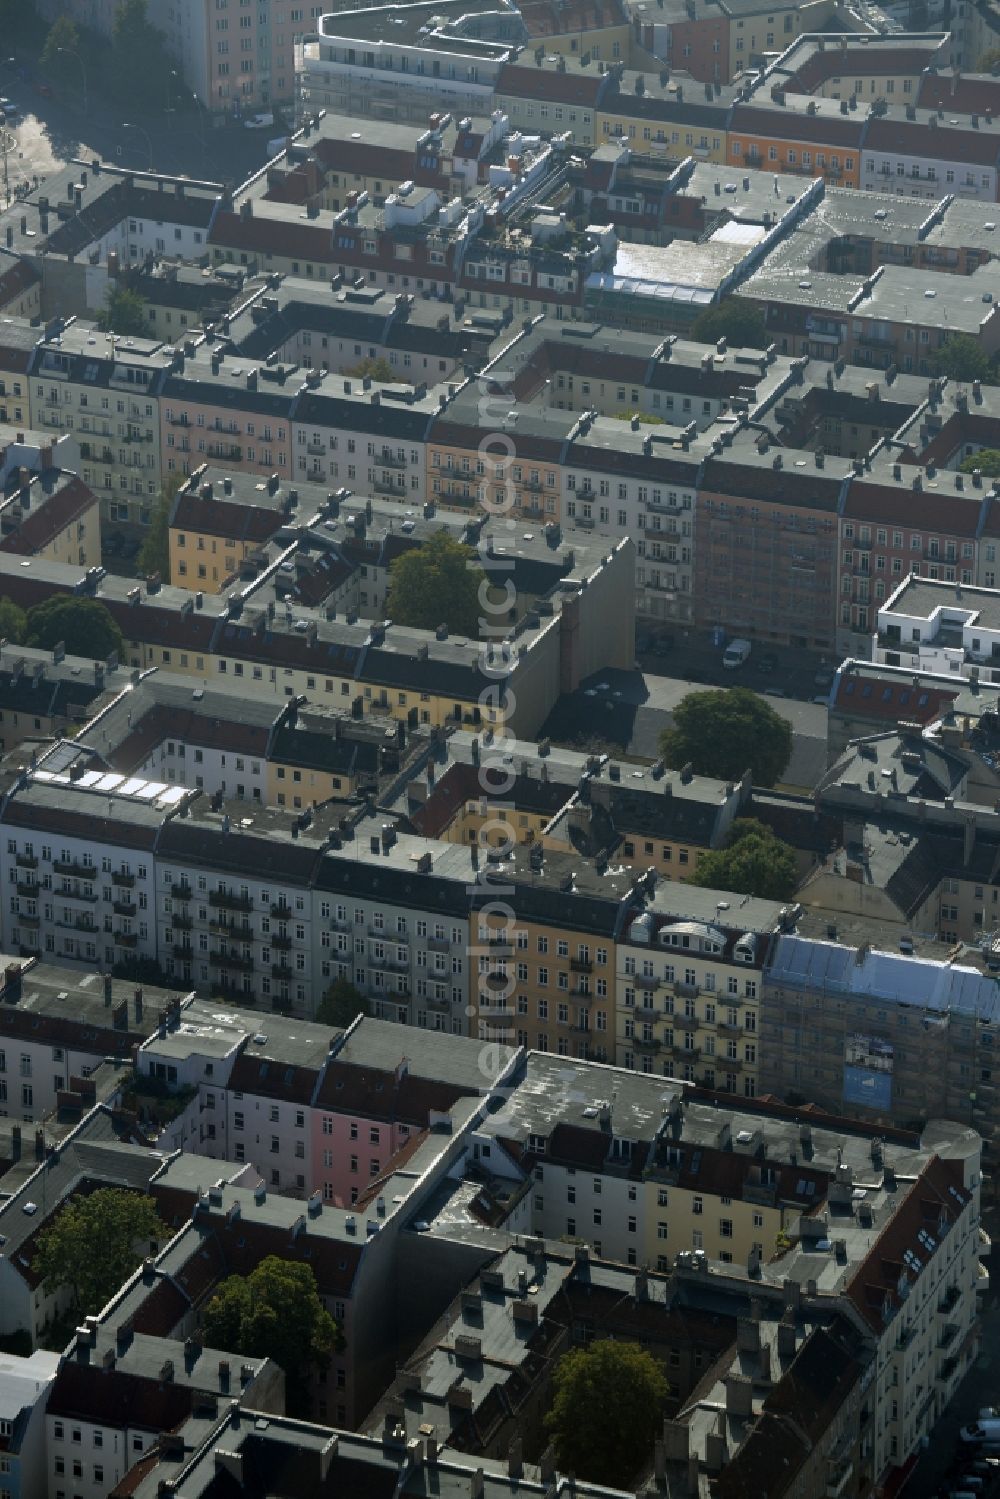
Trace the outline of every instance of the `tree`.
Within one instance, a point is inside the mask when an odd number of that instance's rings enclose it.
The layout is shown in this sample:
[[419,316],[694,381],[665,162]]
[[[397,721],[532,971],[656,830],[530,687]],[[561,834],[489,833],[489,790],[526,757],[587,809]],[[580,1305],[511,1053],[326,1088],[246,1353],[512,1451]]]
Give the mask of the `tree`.
[[109,80],[120,99],[133,101],[148,110],[154,100],[156,108],[165,101],[169,91],[170,59],[164,34],[148,21],[147,0],[119,0],[113,24],[110,57]]
[[600,1340],[564,1354],[553,1375],[554,1401],[545,1421],[555,1443],[558,1468],[574,1472],[589,1481],[627,1488],[629,1479],[649,1466],[670,1388],[659,1363],[636,1342]]
[[366,357],[344,372],[349,376],[362,379],[366,377],[377,383],[406,383],[401,377],[399,373],[385,357],[374,358]]
[[701,342],[715,343],[724,336],[728,343],[736,347],[748,346],[758,348],[766,348],[769,342],[763,310],[744,299],[730,296],[713,306],[707,308],[694,320],[690,337]]
[[386,608],[388,616],[397,624],[431,631],[444,622],[451,633],[478,638],[481,607],[478,594],[485,575],[472,548],[457,542],[443,530],[436,533],[422,546],[412,548],[394,560],[390,569],[390,585]]
[[1000,477],[1000,450],[987,448],[983,448],[963,459],[959,466],[960,472],[973,474],[978,469],[984,477]]
[[976,380],[988,381],[991,377],[991,365],[988,357],[974,338],[968,334],[953,334],[936,350],[931,353],[929,360],[933,373],[959,381],[969,382]]
[[97,322],[101,330],[125,336],[144,336],[148,331],[146,304],[138,293],[124,285],[108,286],[105,298],[105,309],[98,315]]
[[26,627],[26,616],[24,611],[6,596],[0,596],[0,637],[12,643],[19,643],[23,641]]
[[103,1188],[83,1197],[70,1200],[40,1233],[34,1268],[50,1292],[65,1288],[70,1294],[72,1311],[79,1316],[98,1313],[142,1260],[152,1242],[161,1240],[168,1232],[150,1198],[120,1188]]
[[146,576],[158,574],[162,582],[170,583],[169,528],[169,520],[174,498],[185,480],[183,474],[170,474],[166,479],[160,490],[143,544],[138,554],[137,565],[140,574]]
[[284,1371],[290,1406],[302,1406],[308,1372],[324,1365],[339,1342],[339,1328],[320,1301],[312,1266],[271,1255],[262,1260],[249,1276],[233,1275],[223,1281],[205,1308],[202,1332],[207,1345],[253,1358],[271,1357]]
[[340,1029],[346,1029],[359,1014],[368,1015],[372,1012],[370,1003],[350,981],[345,978],[338,978],[327,990],[319,1004],[315,1018],[318,1023]]
[[39,62],[42,67],[61,78],[66,78],[74,64],[65,54],[74,53],[79,57],[80,36],[77,27],[69,16],[64,14],[58,16],[49,29],[44,47],[40,55]]
[[797,884],[797,870],[794,850],[780,839],[765,825],[755,819],[738,819],[733,823],[725,848],[701,854],[697,869],[687,882],[700,886],[775,900],[787,900],[793,893]]
[[672,726],[661,734],[660,751],[669,766],[679,768],[690,762],[698,773],[726,780],[738,780],[748,767],[755,786],[774,786],[783,772],[791,755],[792,739],[790,725],[762,698],[747,688],[735,687],[723,690],[689,693],[674,709]]
[[113,653],[122,654],[123,638],[120,630],[107,608],[99,601],[71,595],[56,594],[28,610],[23,644],[49,650],[62,641],[71,653],[105,661]]

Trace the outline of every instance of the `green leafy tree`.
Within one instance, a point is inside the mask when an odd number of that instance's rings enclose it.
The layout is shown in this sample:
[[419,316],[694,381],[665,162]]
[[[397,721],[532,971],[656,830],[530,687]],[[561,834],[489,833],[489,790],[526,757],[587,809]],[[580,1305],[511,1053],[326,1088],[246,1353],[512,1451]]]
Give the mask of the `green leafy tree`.
[[991,377],[991,366],[989,358],[974,338],[968,334],[953,334],[936,350],[931,353],[929,360],[933,373],[959,381],[968,382],[975,380],[988,381]]
[[162,486],[137,560],[138,569],[141,575],[149,576],[156,573],[164,583],[170,583],[169,530],[169,520],[174,498],[178,490],[185,481],[183,474],[170,474]]
[[731,296],[725,298],[719,303],[704,310],[694,321],[691,331],[691,338],[700,341],[714,343],[723,337],[734,347],[766,348],[771,341],[768,336],[762,309],[743,299]]
[[0,637],[12,643],[19,643],[23,641],[26,628],[26,616],[24,611],[9,598],[3,595],[0,599]]
[[312,1266],[271,1255],[262,1260],[249,1276],[232,1275],[222,1282],[206,1307],[203,1318],[203,1335],[207,1344],[253,1358],[271,1357],[284,1371],[290,1408],[302,1408],[308,1374],[324,1365],[339,1343],[339,1328],[320,1301]]
[[103,1307],[149,1251],[150,1243],[163,1239],[168,1232],[150,1198],[119,1188],[104,1188],[68,1202],[39,1235],[34,1267],[50,1292],[65,1288],[70,1294],[73,1312],[78,1316],[95,1314]]
[[773,786],[785,770],[792,750],[791,726],[761,697],[744,687],[687,694],[673,711],[673,725],[661,734],[660,751],[669,766],[679,768],[690,762],[697,773],[727,780],[738,780],[749,767],[754,785]]
[[636,1342],[601,1340],[563,1355],[553,1375],[554,1400],[545,1421],[555,1444],[558,1467],[592,1482],[628,1487],[628,1480],[649,1466],[670,1389],[660,1364]]
[[345,1030],[359,1014],[371,1015],[371,1004],[347,978],[339,978],[329,987],[319,1004],[315,1018],[318,1023]]
[[412,548],[394,560],[391,566],[387,613],[394,622],[410,627],[431,630],[445,622],[450,632],[474,638],[478,637],[481,609],[478,593],[485,575],[472,548],[457,542],[443,530],[435,533],[423,546]]
[[74,66],[78,67],[66,53],[75,53],[79,58],[80,37],[77,27],[68,15],[59,15],[50,28],[39,61],[41,66],[62,82],[69,77]]
[[362,379],[366,377],[377,383],[406,383],[401,377],[399,373],[385,357],[366,357],[344,372],[349,376]]
[[961,472],[970,474],[979,469],[984,477],[1000,477],[1000,450],[984,448],[964,458],[959,466]]
[[696,872],[687,881],[700,886],[777,900],[789,899],[797,886],[797,870],[794,850],[774,835],[772,831],[756,819],[739,819],[733,823],[725,848],[701,854]]
[[145,302],[139,294],[125,285],[117,285],[108,287],[105,299],[105,309],[98,315],[97,324],[102,330],[125,336],[144,336],[148,331],[147,311]]
[[121,631],[106,607],[99,601],[70,595],[56,594],[28,610],[23,644],[49,650],[62,641],[71,653],[102,660],[117,652],[121,658],[123,642]]
[[119,0],[112,29],[112,37],[108,67],[108,80],[119,98],[134,102],[148,110],[152,99],[159,105],[166,99],[170,73],[170,64],[164,35],[149,22],[147,0]]

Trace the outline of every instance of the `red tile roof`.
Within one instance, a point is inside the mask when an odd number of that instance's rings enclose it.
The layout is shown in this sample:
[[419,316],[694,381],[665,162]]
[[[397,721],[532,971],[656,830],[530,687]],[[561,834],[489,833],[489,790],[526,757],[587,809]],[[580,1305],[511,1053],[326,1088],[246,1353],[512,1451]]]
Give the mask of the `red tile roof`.
[[501,69],[495,88],[495,95],[513,97],[594,108],[610,82],[611,74],[586,73],[581,70],[560,72],[553,69],[507,63]]

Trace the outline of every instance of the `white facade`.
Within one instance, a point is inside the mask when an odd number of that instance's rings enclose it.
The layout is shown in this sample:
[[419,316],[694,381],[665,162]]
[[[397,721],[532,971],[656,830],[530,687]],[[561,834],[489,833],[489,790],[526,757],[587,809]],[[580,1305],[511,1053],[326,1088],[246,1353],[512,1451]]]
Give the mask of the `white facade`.
[[[862,149],[860,183],[862,188],[871,191],[921,197],[937,201],[946,193],[993,203],[997,197],[997,168],[978,165],[972,166],[958,159],[936,158]],[[947,132],[942,132],[942,147],[947,143]]]
[[10,828],[0,844],[0,878],[7,893],[2,916],[2,936],[8,951],[37,950],[52,960],[109,967],[136,958],[157,957],[154,891],[154,863],[152,854],[69,834],[48,835]]
[[145,1452],[157,1445],[160,1433],[156,1431],[46,1415],[45,1419],[48,1479],[48,1499],[63,1499],[68,1492],[83,1499],[104,1499]]
[[[0,1355],[0,1423],[9,1434],[6,1449],[0,1456],[0,1487],[14,1499],[44,1499],[46,1492],[45,1416],[44,1411],[46,1397],[59,1363],[59,1355],[39,1349],[26,1358],[8,1354]],[[16,1424],[24,1411],[29,1413],[20,1431],[16,1446],[13,1438],[18,1429]]]

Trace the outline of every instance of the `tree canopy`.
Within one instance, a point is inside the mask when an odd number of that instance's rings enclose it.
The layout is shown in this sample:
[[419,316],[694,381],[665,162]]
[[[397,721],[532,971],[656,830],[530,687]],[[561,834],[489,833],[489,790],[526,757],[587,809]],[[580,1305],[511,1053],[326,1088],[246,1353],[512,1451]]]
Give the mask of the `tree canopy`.
[[317,1022],[338,1029],[346,1029],[359,1014],[368,1015],[372,1012],[370,1003],[347,978],[338,978],[329,987],[320,1002],[315,1017]]
[[70,595],[56,594],[31,608],[27,614],[23,644],[50,650],[62,641],[70,653],[104,661],[113,653],[122,654],[123,638],[120,630],[105,605],[97,600]]
[[949,336],[941,346],[930,354],[929,363],[934,373],[960,381],[970,382],[977,379],[985,381],[992,379],[992,367],[989,358],[972,335],[959,333]]
[[443,530],[433,534],[424,545],[410,549],[391,562],[387,614],[395,623],[432,631],[443,622],[451,633],[477,638],[479,634],[481,609],[478,592],[485,575],[472,548],[457,542]]
[[636,1342],[599,1340],[584,1348],[576,1348],[563,1356],[553,1373],[554,1400],[545,1421],[555,1444],[558,1467],[591,1481],[626,1488],[629,1479],[649,1465],[661,1426],[669,1387],[660,1364]]
[[110,54],[107,59],[108,81],[119,99],[135,103],[146,111],[164,107],[170,91],[171,60],[164,34],[149,22],[147,0],[119,0],[113,24]]
[[125,285],[108,286],[105,299],[105,307],[98,316],[98,325],[102,330],[125,336],[144,336],[148,331],[148,326],[145,303],[139,294]]
[[797,884],[797,870],[794,850],[780,839],[764,824],[755,819],[739,819],[734,822],[724,848],[701,854],[695,873],[689,877],[688,882],[700,886],[777,900],[786,900],[793,894]]
[[80,34],[76,25],[68,15],[62,14],[56,18],[49,30],[39,60],[41,66],[51,73],[57,74],[62,78],[67,77],[74,66],[73,62],[64,54],[75,53],[79,58]]
[[349,376],[362,379],[366,377],[378,383],[388,384],[405,382],[399,371],[383,356],[377,358],[366,356],[353,366],[344,372]]
[[12,643],[19,643],[23,641],[26,628],[26,615],[24,611],[6,596],[0,596],[0,637]]
[[206,1344],[250,1357],[272,1359],[284,1370],[292,1407],[301,1403],[308,1374],[328,1360],[340,1340],[337,1325],[321,1303],[312,1266],[272,1255],[264,1258],[248,1276],[232,1275],[222,1282],[208,1303],[203,1316],[203,1332]]
[[726,780],[738,780],[749,767],[754,785],[772,787],[783,774],[791,754],[792,740],[790,724],[761,697],[743,686],[687,694],[673,711],[673,725],[660,736],[660,751],[669,766],[679,769],[690,762],[697,773]]
[[149,1197],[118,1188],[103,1188],[83,1197],[71,1199],[39,1234],[35,1268],[49,1291],[65,1288],[70,1292],[73,1312],[81,1316],[100,1311],[149,1251],[151,1242],[161,1240],[168,1232]]
[[184,481],[183,474],[172,474],[167,476],[160,490],[137,561],[139,573],[145,577],[157,573],[163,583],[170,583],[169,530],[169,519],[174,497]]
[[767,333],[764,314],[761,308],[739,297],[729,296],[716,305],[706,308],[694,321],[691,331],[691,337],[696,340],[714,343],[724,336],[730,345],[737,347],[747,346],[757,348],[766,348],[770,341]]
[[983,448],[963,459],[959,466],[961,472],[970,474],[978,470],[986,477],[1000,477],[1000,450],[988,448]]

